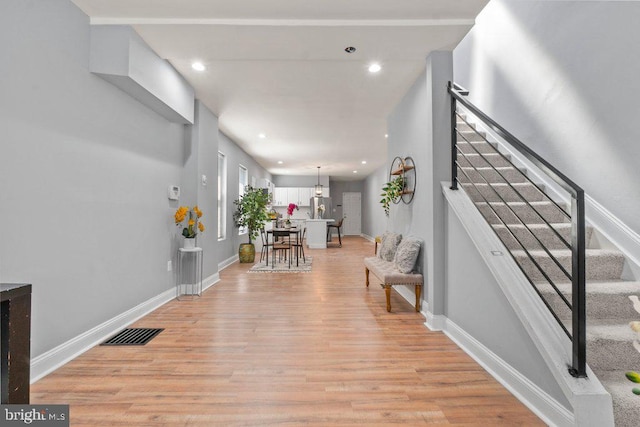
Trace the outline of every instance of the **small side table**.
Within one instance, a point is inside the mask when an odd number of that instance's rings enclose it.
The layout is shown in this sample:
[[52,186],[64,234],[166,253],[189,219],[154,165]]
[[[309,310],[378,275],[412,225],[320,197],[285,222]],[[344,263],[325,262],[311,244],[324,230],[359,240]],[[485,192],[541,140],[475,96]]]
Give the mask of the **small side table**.
[[176,296],[178,300],[189,299],[193,299],[201,296],[202,290],[203,262],[203,250],[199,247],[193,248],[179,248],[178,253],[176,283]]

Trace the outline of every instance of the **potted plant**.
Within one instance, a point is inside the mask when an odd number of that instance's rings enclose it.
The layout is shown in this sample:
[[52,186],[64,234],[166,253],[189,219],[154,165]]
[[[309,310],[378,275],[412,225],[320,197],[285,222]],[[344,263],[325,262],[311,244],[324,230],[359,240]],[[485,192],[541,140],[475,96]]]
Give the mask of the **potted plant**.
[[187,219],[186,226],[184,226],[181,234],[185,238],[183,248],[195,248],[195,242],[198,231],[205,232],[204,224],[199,220],[203,214],[197,205],[192,208],[185,206],[180,206],[175,213],[174,216],[176,226],[181,226],[184,221]]
[[255,259],[255,247],[251,241],[258,238],[260,231],[264,226],[268,218],[266,207],[270,200],[269,194],[262,189],[246,186],[244,194],[239,199],[234,201],[237,209],[233,216],[234,222],[236,227],[246,227],[249,242],[240,244],[239,251],[240,263],[253,263]]
[[402,176],[398,176],[385,184],[382,189],[383,191],[381,194],[382,198],[380,201],[385,211],[385,215],[388,217],[389,215],[390,203],[393,202],[395,203],[402,195],[404,188],[404,179]]

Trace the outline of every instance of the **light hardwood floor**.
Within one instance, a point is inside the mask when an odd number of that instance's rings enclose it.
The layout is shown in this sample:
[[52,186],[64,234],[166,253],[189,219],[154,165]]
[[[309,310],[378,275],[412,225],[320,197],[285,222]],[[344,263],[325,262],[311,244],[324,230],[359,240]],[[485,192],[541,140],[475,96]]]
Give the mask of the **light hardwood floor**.
[[387,314],[384,291],[373,282],[368,290],[364,283],[363,257],[373,255],[373,244],[359,237],[346,237],[342,248],[332,247],[325,250],[306,250],[313,259],[312,273],[291,274],[246,273],[251,265],[237,263],[220,272],[221,281],[194,301],[172,301],[131,326],[167,328],[144,347],[96,347],[32,385],[32,403],[70,403],[71,426],[234,426],[300,425],[347,426],[450,424],[481,425],[544,425],[541,421],[442,333],[429,331],[412,305],[392,291],[392,312]]

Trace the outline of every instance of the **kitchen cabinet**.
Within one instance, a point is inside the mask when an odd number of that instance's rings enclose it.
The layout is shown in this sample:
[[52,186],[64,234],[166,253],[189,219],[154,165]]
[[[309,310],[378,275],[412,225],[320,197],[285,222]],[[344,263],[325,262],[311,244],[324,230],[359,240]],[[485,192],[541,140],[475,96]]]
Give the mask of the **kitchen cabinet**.
[[291,202],[301,207],[308,207],[310,202],[310,198],[313,197],[314,187],[275,187],[272,206],[288,206]]
[[276,187],[274,190],[274,196],[272,201],[272,205],[275,206],[284,206],[288,205],[288,188],[284,187]]
[[298,189],[300,202],[299,206],[303,206],[307,207],[310,206],[310,200],[314,195],[314,188],[312,187],[302,187]]

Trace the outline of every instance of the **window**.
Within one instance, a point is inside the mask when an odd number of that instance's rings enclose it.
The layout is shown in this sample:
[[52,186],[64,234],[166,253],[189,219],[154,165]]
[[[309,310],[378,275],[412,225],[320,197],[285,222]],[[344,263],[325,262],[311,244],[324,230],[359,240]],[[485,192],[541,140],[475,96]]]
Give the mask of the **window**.
[[226,201],[227,197],[226,184],[226,158],[224,154],[218,151],[218,187],[217,196],[218,194],[217,207],[218,221],[217,225],[218,229],[218,240],[224,240],[226,237]]
[[[243,196],[245,192],[245,188],[248,184],[248,171],[246,167],[239,165],[239,198]],[[240,235],[248,233],[247,227],[239,227],[239,233]]]

